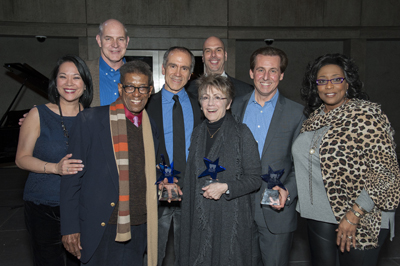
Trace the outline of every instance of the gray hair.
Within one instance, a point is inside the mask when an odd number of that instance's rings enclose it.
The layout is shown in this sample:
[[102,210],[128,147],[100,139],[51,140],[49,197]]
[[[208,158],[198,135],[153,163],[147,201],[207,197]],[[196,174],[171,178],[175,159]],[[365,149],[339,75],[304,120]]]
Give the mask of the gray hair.
[[[102,36],[104,28],[104,24],[108,21],[111,20],[109,19],[99,24],[99,31],[98,35],[101,36]],[[116,21],[117,21],[122,24],[123,27],[125,32],[125,37],[126,37],[128,32],[125,26],[122,22],[118,21],[119,20],[111,19]]]
[[234,93],[233,86],[230,80],[227,78],[217,74],[213,74],[205,75],[203,73],[203,75],[199,77],[196,81],[197,85],[199,86],[198,91],[198,99],[201,104],[201,97],[206,93],[208,88],[214,88],[220,91],[227,99],[227,103],[230,103],[231,101],[234,97]]
[[167,63],[169,54],[175,50],[188,53],[191,57],[191,60],[190,73],[192,73],[194,69],[195,62],[195,58],[193,54],[188,48],[176,46],[172,46],[174,47],[170,47],[165,53],[163,59],[163,65],[166,70],[166,68]]

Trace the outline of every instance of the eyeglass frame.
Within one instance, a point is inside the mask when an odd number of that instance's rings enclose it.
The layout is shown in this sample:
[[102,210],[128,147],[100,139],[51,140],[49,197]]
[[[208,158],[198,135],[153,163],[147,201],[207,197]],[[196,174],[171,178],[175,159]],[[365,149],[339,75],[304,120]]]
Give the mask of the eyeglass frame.
[[[138,87],[131,85],[127,85],[121,84],[123,89],[124,89],[125,93],[130,94],[135,93],[136,89],[138,90],[140,94],[148,94],[150,90],[150,87],[152,86],[142,86]],[[134,88],[132,92],[128,92],[126,91],[126,87]],[[144,88],[146,88],[147,91],[143,93],[139,90]]]
[[[345,79],[346,81],[346,78],[342,77],[338,78],[340,77],[337,77],[329,80],[327,79],[317,79],[316,82],[317,86],[321,86],[328,85],[329,82],[331,82],[331,84],[342,84]],[[321,84],[317,83],[320,81],[326,81],[326,84]],[[335,82],[335,83],[331,81],[335,80],[336,79],[342,80],[339,82]]]
[[204,101],[210,101],[210,99],[214,99],[212,100],[215,101],[219,102],[223,100],[227,99],[227,97],[223,97],[215,96],[217,97],[212,97],[206,96],[210,98],[208,99],[203,99],[204,96],[203,96],[199,98],[201,99],[199,100]]

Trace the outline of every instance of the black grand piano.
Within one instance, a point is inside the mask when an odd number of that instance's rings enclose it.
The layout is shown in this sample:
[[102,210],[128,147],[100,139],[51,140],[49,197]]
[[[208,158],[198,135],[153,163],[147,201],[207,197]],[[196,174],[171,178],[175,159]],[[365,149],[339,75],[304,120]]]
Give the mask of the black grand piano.
[[18,121],[23,115],[29,111],[29,109],[23,110],[13,110],[13,106],[20,94],[23,88],[26,87],[33,90],[47,99],[47,91],[49,80],[48,78],[27,64],[15,63],[8,63],[3,66],[9,70],[8,75],[9,77],[17,80],[22,84],[9,106],[7,110],[3,115],[0,121],[0,164],[13,162],[15,158],[19,134],[19,128]]

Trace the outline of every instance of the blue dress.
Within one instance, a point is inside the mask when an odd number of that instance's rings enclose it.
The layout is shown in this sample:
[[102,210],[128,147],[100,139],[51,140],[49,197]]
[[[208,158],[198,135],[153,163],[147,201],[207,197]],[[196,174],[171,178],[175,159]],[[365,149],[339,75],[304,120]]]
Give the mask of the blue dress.
[[[45,105],[40,105],[36,107],[38,110],[40,118],[40,135],[36,142],[33,152],[33,157],[37,158],[46,162],[53,163],[58,163],[67,153],[67,139],[64,134],[61,124],[61,120],[60,116],[53,112]],[[30,201],[36,204],[41,204],[51,206],[59,206],[60,198],[60,188],[61,176],[54,174],[36,173],[30,172],[25,185],[24,195],[23,197],[24,201]],[[67,117],[63,116],[64,125],[69,132],[76,117]]]
[[[33,265],[79,265],[79,261],[72,255],[66,252],[61,241],[60,222],[60,188],[61,176],[54,174],[36,173],[30,172],[25,187],[23,198],[25,202],[25,206],[24,210],[26,226],[31,238]],[[51,163],[58,163],[67,153],[67,139],[62,128],[60,116],[53,112],[45,105],[37,105],[40,119],[40,135],[37,140],[33,152],[33,157]],[[69,133],[76,117],[63,117],[63,122]]]

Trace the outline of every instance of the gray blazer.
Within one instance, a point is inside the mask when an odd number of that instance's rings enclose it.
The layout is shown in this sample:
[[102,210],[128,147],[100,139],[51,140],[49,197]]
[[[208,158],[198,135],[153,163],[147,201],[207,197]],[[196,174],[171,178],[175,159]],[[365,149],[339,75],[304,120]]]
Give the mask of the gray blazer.
[[93,99],[91,104],[91,108],[92,107],[100,106],[100,94],[99,89],[100,91],[99,85],[100,81],[99,80],[99,58],[98,58],[94,60],[90,60],[86,61],[86,64],[88,67],[92,77],[93,87]]
[[[268,206],[263,206],[262,208],[266,224],[271,232],[276,234],[281,233],[288,233],[297,229],[297,215],[295,210],[297,199],[297,190],[293,160],[291,150],[292,144],[297,137],[301,129],[302,123],[305,118],[302,112],[303,106],[279,94],[279,96],[271,122],[266,138],[261,157],[262,174],[267,174],[269,165],[274,171],[282,169],[286,170],[280,180],[289,191],[291,199],[286,205],[284,209],[280,211],[275,210]],[[232,106],[232,114],[238,121],[243,122],[243,120],[247,105],[252,93],[250,93],[235,99]],[[267,186],[264,181],[262,186],[256,195],[256,202],[261,202],[261,194]]]

